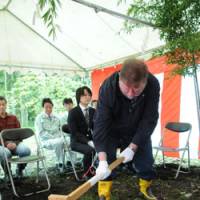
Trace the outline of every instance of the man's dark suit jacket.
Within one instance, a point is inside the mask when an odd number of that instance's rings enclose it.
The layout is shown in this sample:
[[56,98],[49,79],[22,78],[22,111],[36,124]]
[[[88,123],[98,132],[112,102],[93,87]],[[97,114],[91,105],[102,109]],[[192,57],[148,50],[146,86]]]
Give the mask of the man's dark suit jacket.
[[74,108],[69,112],[68,119],[69,130],[71,135],[71,143],[77,142],[80,143],[87,144],[88,142],[88,141],[92,140],[92,135],[91,130],[93,130],[93,117],[96,109],[89,107],[89,127],[88,124],[86,122],[85,117],[80,107],[81,106],[77,106]]

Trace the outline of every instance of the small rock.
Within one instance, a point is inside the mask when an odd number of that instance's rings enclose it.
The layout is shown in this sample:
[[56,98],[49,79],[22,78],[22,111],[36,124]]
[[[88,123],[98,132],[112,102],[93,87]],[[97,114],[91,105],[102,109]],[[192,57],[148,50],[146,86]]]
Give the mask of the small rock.
[[186,198],[190,198],[192,195],[192,193],[188,193],[184,195]]

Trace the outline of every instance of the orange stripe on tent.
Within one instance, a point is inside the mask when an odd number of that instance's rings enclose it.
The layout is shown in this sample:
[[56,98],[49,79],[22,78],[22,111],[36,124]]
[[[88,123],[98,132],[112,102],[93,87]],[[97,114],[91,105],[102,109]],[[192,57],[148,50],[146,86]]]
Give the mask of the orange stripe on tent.
[[200,158],[200,136],[199,138],[199,142],[198,155],[199,160]]
[[149,60],[145,62],[147,65],[150,72],[154,74],[157,74],[165,72],[169,72],[173,70],[175,66],[176,65],[169,65],[165,63],[167,63],[167,59],[166,56],[162,56],[160,57],[156,57]]
[[147,65],[150,72],[154,74],[157,74],[165,72],[166,68],[166,57],[164,56],[160,57],[157,57],[152,59],[145,62]]
[[[92,83],[93,99],[98,99],[98,95],[99,89],[104,80],[112,74],[113,72],[121,70],[122,64],[116,64],[118,65],[106,67],[102,69],[93,70],[91,74]],[[151,73],[156,74],[162,73],[170,69],[166,68],[168,67],[166,64],[166,58],[167,57],[164,56],[160,57],[154,58],[145,62],[147,64],[148,68]]]
[[[163,92],[161,98],[162,103],[161,120],[161,129],[162,131],[167,122],[171,121],[175,121],[178,122],[180,118],[180,108],[181,88],[181,76],[177,76],[169,78],[170,72],[165,72],[164,75]],[[179,147],[179,137],[178,133],[176,134],[171,134],[170,131],[167,131],[163,141],[165,146],[176,148]],[[179,157],[179,153],[169,152],[168,152],[164,154],[167,156],[174,157]]]
[[120,64],[117,65],[108,67],[102,69],[94,70],[91,75],[92,83],[93,99],[98,99],[98,95],[99,89],[104,80],[112,74],[113,72],[118,71],[120,70],[122,65]]

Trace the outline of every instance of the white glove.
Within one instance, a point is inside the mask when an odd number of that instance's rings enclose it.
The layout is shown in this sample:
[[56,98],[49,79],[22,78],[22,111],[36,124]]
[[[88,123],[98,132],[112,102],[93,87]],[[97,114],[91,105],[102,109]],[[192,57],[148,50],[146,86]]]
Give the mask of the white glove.
[[92,140],[90,140],[89,142],[88,140],[88,145],[93,148],[95,148],[94,144]]
[[126,163],[132,161],[135,153],[130,147],[127,147],[124,151],[123,150],[119,156],[122,157],[124,157],[124,159],[123,163]]
[[96,176],[98,176],[99,180],[103,180],[107,178],[111,173],[111,171],[108,167],[108,165],[107,161],[103,160],[104,161],[99,161],[99,164],[96,170]]

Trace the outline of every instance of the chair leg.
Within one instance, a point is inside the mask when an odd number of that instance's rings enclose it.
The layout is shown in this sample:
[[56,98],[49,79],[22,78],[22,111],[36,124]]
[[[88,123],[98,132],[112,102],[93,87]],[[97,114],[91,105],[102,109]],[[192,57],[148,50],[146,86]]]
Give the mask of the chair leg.
[[166,168],[165,161],[164,151],[162,151],[163,164],[164,168]]
[[190,150],[188,146],[188,170],[190,173]]
[[182,154],[181,158],[178,169],[177,170],[175,177],[175,180],[177,178],[180,172],[180,171],[182,164],[185,152],[185,149]]
[[154,163],[155,165],[155,161],[157,157],[159,149],[158,151],[157,149],[154,157]]
[[37,161],[37,170],[36,179],[36,183],[40,182],[39,181],[39,161]]
[[4,163],[4,167],[6,171],[7,168],[9,178],[11,183],[12,189],[15,196],[20,197],[17,192],[16,189],[12,175],[11,169],[10,165],[12,164],[10,163],[9,163],[5,150],[4,152],[4,160],[5,158]]
[[11,184],[13,192],[15,196],[19,197],[21,196],[17,193],[16,189],[12,175],[12,174],[9,164],[8,160],[6,160],[6,165],[8,172],[9,177]]
[[66,152],[64,149],[63,152],[64,150],[63,155],[63,170],[65,165],[65,160]]
[[44,191],[49,191],[51,187],[50,181],[47,174],[47,169],[45,163],[45,161],[44,160],[40,161],[42,162],[42,164],[45,176],[47,183],[47,188],[36,192],[37,193],[46,192]]
[[91,166],[96,170],[95,163],[96,162],[98,158],[98,155],[97,152],[93,158]]
[[69,157],[69,159],[71,163],[74,174],[77,181],[80,181],[80,179],[77,174],[74,163],[74,161],[73,161],[70,149],[68,149]]

